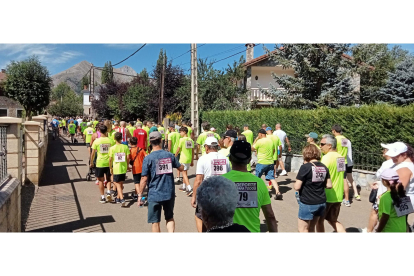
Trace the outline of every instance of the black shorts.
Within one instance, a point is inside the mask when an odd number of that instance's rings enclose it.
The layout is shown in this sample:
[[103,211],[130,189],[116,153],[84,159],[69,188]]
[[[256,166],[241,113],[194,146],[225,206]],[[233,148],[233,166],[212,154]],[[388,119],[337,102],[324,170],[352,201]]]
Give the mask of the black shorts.
[[106,175],[108,180],[110,177],[110,168],[108,167],[97,167],[95,170],[95,176],[98,177],[104,177],[104,175]]
[[88,148],[92,147],[90,145],[90,143],[86,143],[86,147]]
[[173,219],[174,212],[175,197],[173,196],[170,200],[159,202],[148,202],[148,223],[159,223],[161,220],[161,209],[165,210],[164,211],[164,216],[166,221]]
[[117,183],[125,181],[126,174],[119,174],[115,175],[114,173],[113,178],[113,182],[117,182]]
[[201,212],[199,208],[198,203],[195,210],[195,215],[198,219],[202,220]]
[[141,173],[137,174],[133,174],[134,184],[139,184],[141,179]]
[[347,177],[347,168],[344,172],[344,179],[348,178]]
[[325,214],[325,219],[332,222],[336,222],[338,218],[341,206],[341,202],[332,203],[328,203],[327,201],[326,205]]
[[348,174],[352,174],[353,170],[353,166],[350,166],[346,165],[346,173]]

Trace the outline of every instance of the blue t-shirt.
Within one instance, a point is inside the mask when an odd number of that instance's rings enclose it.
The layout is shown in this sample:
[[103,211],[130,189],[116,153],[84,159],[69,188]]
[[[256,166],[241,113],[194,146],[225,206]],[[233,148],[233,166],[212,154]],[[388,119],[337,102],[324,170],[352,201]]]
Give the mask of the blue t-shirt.
[[[171,153],[164,150],[158,150],[152,152],[144,158],[142,168],[142,176],[148,176],[147,186],[148,184],[148,202],[159,202],[169,200],[175,196],[174,176],[171,168],[179,168],[181,165],[176,157]],[[157,171],[162,173],[163,173],[162,169],[166,169],[165,165],[168,165],[168,169],[171,170],[171,173],[157,174]],[[164,166],[161,166],[159,160],[162,159]],[[159,166],[164,167],[159,171]]]
[[55,128],[59,127],[60,122],[58,121],[59,120],[53,119],[51,123],[52,127],[57,127]]
[[74,123],[77,127],[78,126],[78,122],[75,120],[74,119]]

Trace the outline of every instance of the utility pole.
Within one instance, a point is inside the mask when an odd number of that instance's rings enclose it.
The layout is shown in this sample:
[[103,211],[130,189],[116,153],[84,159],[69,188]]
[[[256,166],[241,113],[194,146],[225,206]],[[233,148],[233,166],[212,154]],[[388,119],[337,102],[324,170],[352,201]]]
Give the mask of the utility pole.
[[[92,103],[92,102],[94,99],[94,68],[93,63],[90,70],[90,86],[89,84],[90,93],[89,102]],[[90,113],[89,116],[95,117],[94,115],[94,111],[91,104],[91,115]]]
[[159,110],[158,123],[161,124],[162,124],[163,116],[163,109],[164,91],[164,84],[165,66],[165,55],[163,54],[162,68],[161,73],[161,78],[160,95],[160,105]]
[[197,48],[196,44],[191,44],[191,121],[193,125],[194,131],[196,138],[199,134],[199,124],[198,103],[198,98],[197,65]]

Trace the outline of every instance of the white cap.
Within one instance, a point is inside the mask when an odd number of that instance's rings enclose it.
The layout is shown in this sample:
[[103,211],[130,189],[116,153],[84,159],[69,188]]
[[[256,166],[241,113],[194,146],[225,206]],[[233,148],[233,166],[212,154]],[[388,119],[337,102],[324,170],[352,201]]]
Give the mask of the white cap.
[[395,157],[407,151],[408,149],[406,145],[402,142],[394,142],[396,143],[388,144],[381,144],[382,147],[388,149],[388,151],[384,154],[391,157]]
[[91,122],[89,122],[88,121],[87,126],[90,126],[91,124]]
[[216,143],[218,146],[218,140],[214,137],[209,137],[205,140],[204,145],[212,146],[211,145],[213,144],[211,143]]
[[211,130],[209,131],[215,131],[215,128],[213,127],[209,129]]

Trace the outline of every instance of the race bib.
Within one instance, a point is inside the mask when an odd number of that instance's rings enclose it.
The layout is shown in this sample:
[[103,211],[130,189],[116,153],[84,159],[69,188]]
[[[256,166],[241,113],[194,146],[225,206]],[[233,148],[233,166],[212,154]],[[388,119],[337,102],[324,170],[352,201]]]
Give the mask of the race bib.
[[120,162],[125,162],[126,158],[126,154],[123,152],[119,153],[115,153],[115,162],[119,163]]
[[341,141],[342,148],[343,147],[348,147],[348,140],[346,138],[342,138]]
[[327,173],[325,168],[323,167],[318,167],[312,166],[312,182],[323,182],[325,180],[326,176]]
[[400,206],[398,207],[394,205],[394,207],[398,217],[404,216],[414,212],[414,211],[410,197],[407,196],[402,198],[401,197]]
[[93,133],[93,130],[87,130],[87,134],[90,135],[94,134]]
[[340,172],[344,172],[346,167],[345,163],[345,159],[344,157],[340,157],[338,158],[337,159],[337,171]]
[[193,148],[193,144],[191,140],[187,140],[185,143],[186,145],[186,149],[192,149]]
[[235,182],[239,192],[238,202],[237,204],[237,208],[257,208],[258,206],[257,184],[257,182]]
[[221,175],[227,173],[226,161],[228,161],[225,159],[215,159],[211,161],[211,174],[214,175]]
[[172,173],[172,163],[171,158],[163,158],[158,160],[158,163],[156,167],[156,174],[158,175]]
[[111,145],[109,144],[100,144],[100,153],[105,153],[105,154],[109,153],[109,149]]
[[214,133],[207,133],[207,138],[210,137],[214,137]]
[[164,130],[159,130],[160,134],[164,134]]

